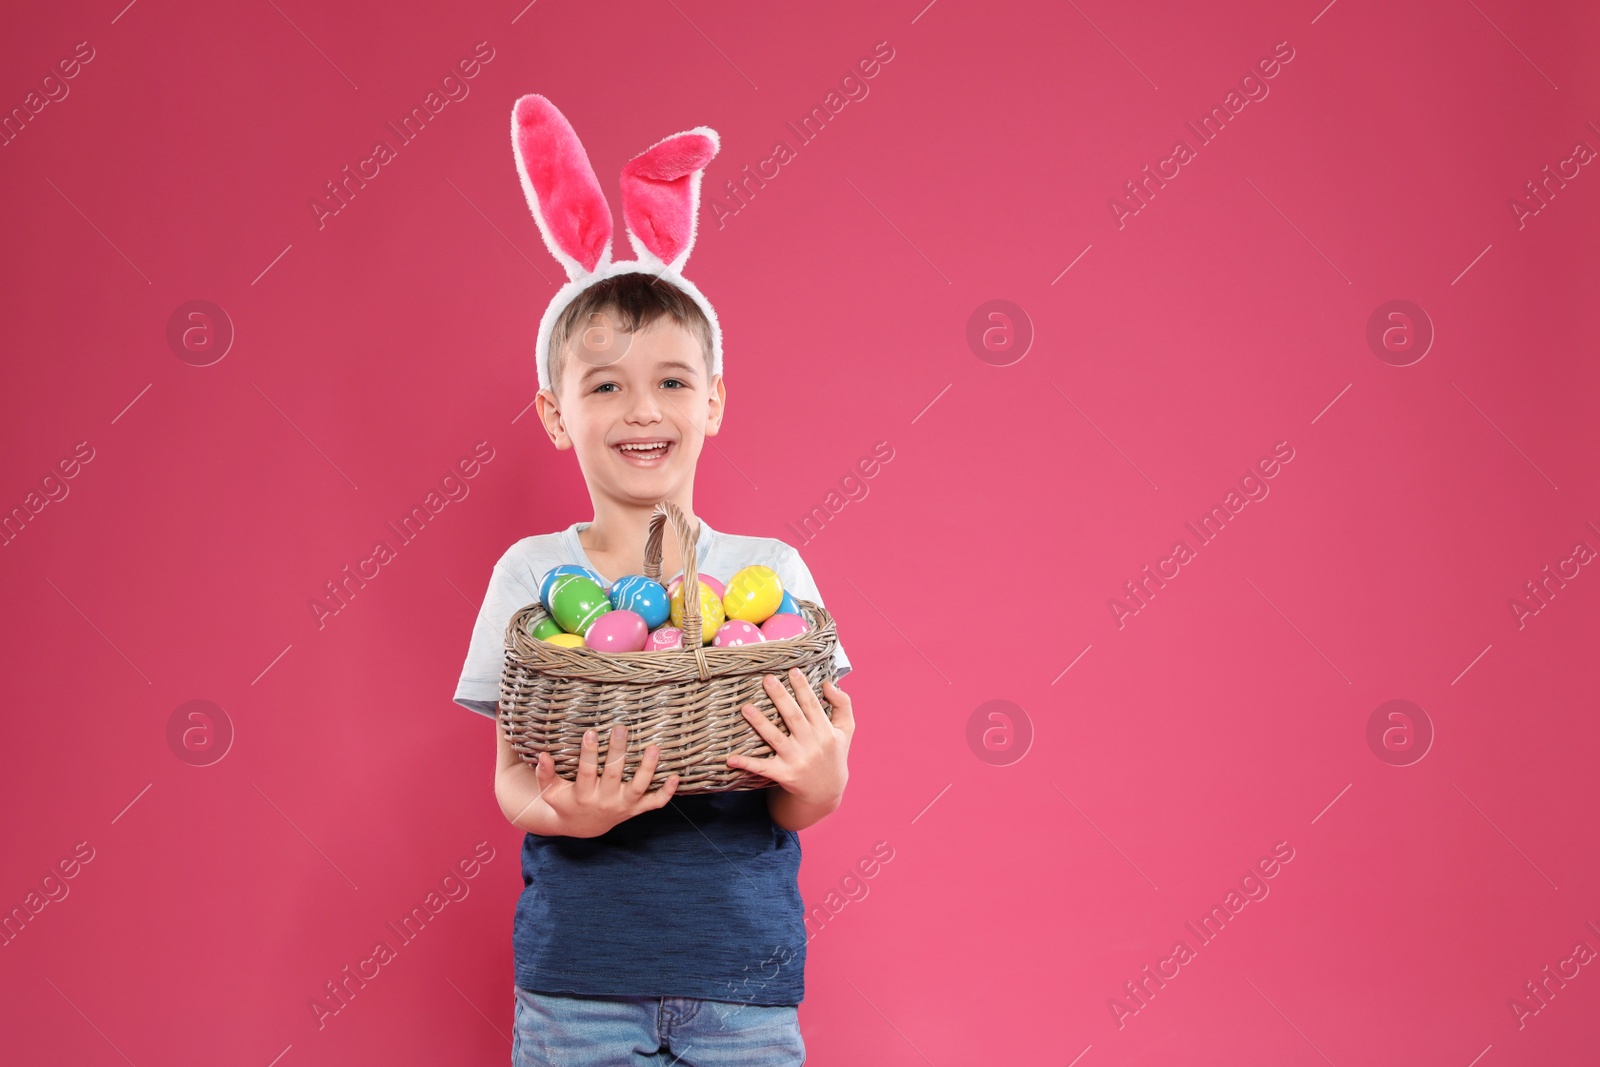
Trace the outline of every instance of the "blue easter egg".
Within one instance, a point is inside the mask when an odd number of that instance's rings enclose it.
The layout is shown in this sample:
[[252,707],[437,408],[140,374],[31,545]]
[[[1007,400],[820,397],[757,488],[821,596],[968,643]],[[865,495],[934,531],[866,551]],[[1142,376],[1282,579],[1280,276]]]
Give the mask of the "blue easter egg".
[[632,611],[644,618],[649,628],[653,630],[661,626],[669,617],[670,607],[668,595],[661,584],[643,575],[634,574],[621,577],[610,587],[609,596],[615,609]]
[[559,565],[548,572],[542,582],[540,592],[540,601],[547,611],[551,610],[550,598],[551,587],[555,580],[563,574],[577,574],[585,576],[592,580],[605,591],[607,583],[603,577],[593,569],[576,565]]
[[780,604],[773,614],[784,614],[803,615],[800,608],[791,594],[786,590],[783,594]]

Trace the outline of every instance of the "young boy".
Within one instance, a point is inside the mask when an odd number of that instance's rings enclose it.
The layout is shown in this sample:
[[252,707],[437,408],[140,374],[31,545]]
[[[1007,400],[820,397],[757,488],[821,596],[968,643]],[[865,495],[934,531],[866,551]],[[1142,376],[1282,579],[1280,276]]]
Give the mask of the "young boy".
[[[798,701],[770,674],[763,683],[791,732],[786,735],[752,708],[745,716],[777,754],[765,760],[728,756],[729,765],[758,772],[774,783],[766,789],[675,797],[676,774],[655,792],[646,792],[660,753],[650,745],[631,779],[622,777],[626,729],[614,730],[606,763],[599,768],[593,730],[585,735],[575,784],[557,777],[547,754],[530,767],[497,729],[496,797],[510,822],[526,832],[522,853],[524,887],[514,921],[516,1024],[513,1064],[680,1064],[684,1067],[759,1067],[803,1063],[805,1051],[797,1023],[807,941],[797,875],[801,852],[798,831],[821,820],[841,802],[854,723],[849,696],[830,682],[821,687],[833,720],[797,670],[787,679]],[[717,532],[692,513],[694,474],[705,440],[718,432],[726,401],[721,373],[712,374],[711,325],[695,300],[665,278],[626,272],[594,282],[561,311],[549,335],[549,385],[536,395],[538,414],[557,449],[573,449],[592,498],[594,520],[516,541],[495,564],[454,700],[489,717],[496,716],[505,626],[514,611],[536,600],[545,574],[561,563],[591,567],[608,582],[641,572],[651,510],[664,498],[677,504],[695,529],[699,572],[726,579],[745,565],[772,566],[795,597],[823,603],[808,567],[794,548],[779,540]],[[663,575],[681,574],[680,551],[669,529],[664,540]],[[841,679],[851,664],[840,646],[834,664]]]

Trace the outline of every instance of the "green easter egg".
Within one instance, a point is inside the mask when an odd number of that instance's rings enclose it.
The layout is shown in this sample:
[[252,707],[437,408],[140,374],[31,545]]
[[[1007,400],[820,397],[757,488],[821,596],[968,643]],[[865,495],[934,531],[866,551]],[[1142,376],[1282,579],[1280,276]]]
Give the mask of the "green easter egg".
[[553,635],[564,632],[555,620],[547,616],[539,621],[533,628],[532,635],[535,639],[543,640]]
[[609,599],[599,584],[582,574],[561,574],[552,585],[550,593],[551,613],[564,632],[585,635],[596,618],[612,609]]

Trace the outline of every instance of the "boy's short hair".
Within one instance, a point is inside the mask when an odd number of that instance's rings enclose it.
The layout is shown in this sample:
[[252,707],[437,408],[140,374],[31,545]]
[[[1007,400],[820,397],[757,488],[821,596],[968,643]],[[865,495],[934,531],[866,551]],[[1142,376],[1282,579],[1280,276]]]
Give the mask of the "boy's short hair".
[[710,323],[697,303],[675,284],[653,275],[640,272],[628,272],[603,279],[587,288],[569,303],[553,325],[550,342],[551,363],[550,372],[552,392],[559,394],[569,339],[598,312],[610,312],[611,327],[629,335],[666,316],[695,336],[701,346],[709,380],[713,363],[713,345]]

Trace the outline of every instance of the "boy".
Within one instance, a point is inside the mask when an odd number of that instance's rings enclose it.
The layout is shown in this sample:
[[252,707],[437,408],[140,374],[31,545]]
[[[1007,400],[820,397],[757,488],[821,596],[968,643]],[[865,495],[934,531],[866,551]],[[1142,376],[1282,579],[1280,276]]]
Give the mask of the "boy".
[[[805,1061],[796,1008],[802,996],[806,935],[798,885],[799,831],[828,815],[842,800],[854,723],[849,696],[830,682],[821,687],[833,721],[797,670],[788,679],[798,701],[770,674],[763,683],[791,732],[787,736],[752,708],[745,716],[777,754],[765,760],[728,756],[729,765],[756,771],[775,783],[766,789],[675,797],[676,774],[655,792],[646,792],[660,753],[650,745],[631,779],[622,778],[626,730],[618,726],[602,769],[593,730],[585,735],[575,784],[557,777],[547,754],[530,767],[497,729],[496,798],[511,823],[524,831],[522,892],[514,923],[517,1009],[513,1064],[680,1064],[684,1067],[759,1067]],[[770,565],[795,597],[823,603],[809,569],[795,549],[779,540],[714,531],[692,512],[693,475],[706,437],[717,434],[726,403],[722,375],[713,371],[711,325],[698,302],[660,276],[630,271],[592,282],[560,312],[548,334],[549,384],[535,397],[539,416],[556,448],[574,450],[595,508],[593,521],[515,542],[495,565],[454,700],[491,718],[496,715],[504,630],[512,612],[536,600],[546,571],[562,563],[591,567],[608,582],[643,571],[643,548],[655,503],[672,499],[696,530],[699,571],[725,579],[747,564]],[[681,574],[681,554],[669,529],[663,543],[663,575]],[[841,679],[851,666],[841,646],[834,661]]]

